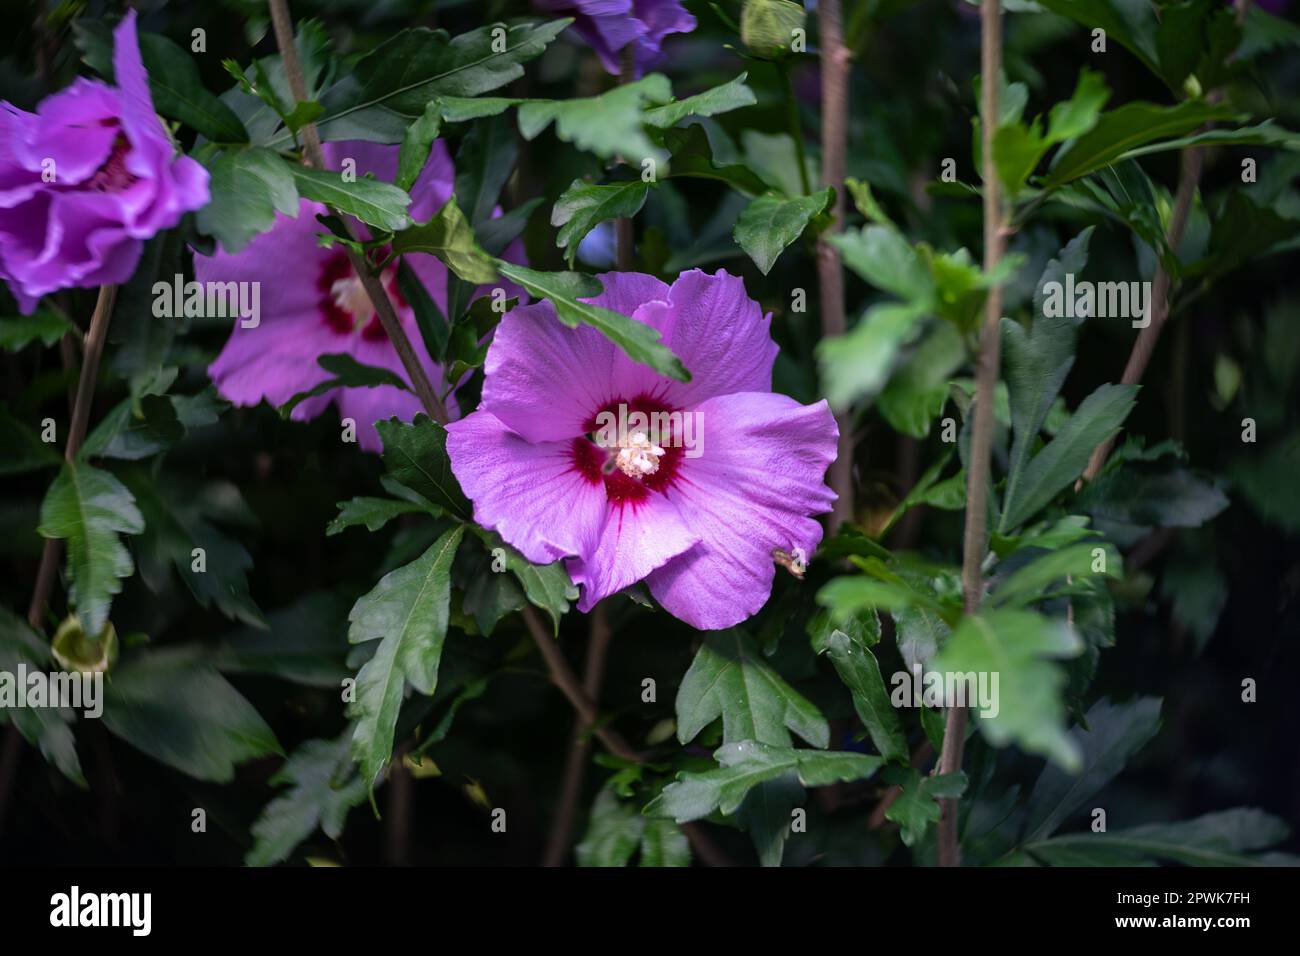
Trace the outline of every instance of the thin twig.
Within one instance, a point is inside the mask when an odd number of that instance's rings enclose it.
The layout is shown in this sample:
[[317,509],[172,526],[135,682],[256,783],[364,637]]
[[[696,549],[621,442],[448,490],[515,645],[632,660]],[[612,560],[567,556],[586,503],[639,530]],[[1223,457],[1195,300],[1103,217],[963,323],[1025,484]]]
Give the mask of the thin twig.
[[[362,254],[347,245],[346,251],[351,264],[381,322],[426,413],[435,421],[446,425],[449,417],[415,352],[380,279],[372,273]],[[271,17],[284,71],[296,102],[306,102],[308,97],[304,75],[297,53],[293,28],[286,0],[269,0]],[[306,123],[300,129],[307,161],[320,170],[326,169],[320,137],[314,123]],[[354,239],[352,227],[345,219],[345,225]]]
[[[843,335],[846,329],[843,272],[838,250],[827,240],[843,229],[846,205],[844,195],[847,146],[848,84],[851,52],[844,46],[840,0],[821,0],[818,7],[821,82],[822,142],[822,183],[835,189],[832,224],[818,240],[817,249],[822,334],[825,339]],[[854,449],[851,409],[844,409],[836,417],[839,434],[837,455],[829,470],[829,484],[837,496],[829,522],[832,533],[853,516],[853,471]]]
[[[1171,278],[1162,263],[1158,263],[1153,276],[1147,326],[1142,328],[1133,346],[1121,380],[1125,384],[1137,384],[1143,376],[1164,326],[1169,316],[1169,297]],[[1189,148],[1182,152],[1180,177],[1176,190],[1174,205],[1165,242],[1171,255],[1175,254],[1184,234],[1203,165],[1204,156],[1202,148]],[[1113,435],[1095,449],[1083,474],[1083,481],[1091,481],[1100,473],[1116,441]]]
[[[590,753],[590,739],[591,725],[579,717],[575,719],[561,788],[543,861],[544,866],[557,867],[562,864],[567,854]],[[612,637],[607,602],[598,602],[589,614],[589,633],[583,677],[583,690],[593,702],[598,702],[604,676],[607,651]]]
[[[987,508],[990,459],[994,419],[994,393],[1000,367],[1000,327],[1002,308],[1001,285],[995,283],[988,291],[978,359],[968,473],[962,580],[966,614],[976,613],[982,600],[983,582],[982,565],[987,546]],[[993,155],[993,140],[1000,114],[1001,40],[1001,0],[981,0],[981,114],[984,236],[984,274],[995,275],[1001,259],[1006,236],[1003,226],[1004,211],[1001,185]],[[968,715],[965,707],[955,706],[948,709],[943,745],[935,773],[942,775],[961,771]],[[960,866],[956,799],[941,800],[941,814],[938,831],[938,851],[940,866]]]

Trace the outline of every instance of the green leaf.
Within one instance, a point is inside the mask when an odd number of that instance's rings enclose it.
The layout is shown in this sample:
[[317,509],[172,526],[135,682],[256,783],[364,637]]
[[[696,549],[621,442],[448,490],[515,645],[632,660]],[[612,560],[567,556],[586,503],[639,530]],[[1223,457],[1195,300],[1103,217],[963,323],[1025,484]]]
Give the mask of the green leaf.
[[[816,353],[823,380],[826,397],[834,408],[842,409],[865,397],[874,397],[888,382],[898,354],[919,331],[920,323],[925,316],[925,309],[913,303],[884,302],[871,307],[847,334],[823,339],[816,347]],[[946,381],[941,392],[946,396]]]
[[59,340],[64,334],[75,331],[75,326],[62,315],[51,311],[39,310],[30,315],[7,318],[0,321],[0,349],[12,352],[17,352],[33,341],[39,339],[44,347],[49,347]]
[[427,163],[433,143],[440,133],[442,119],[439,102],[435,100],[430,102],[417,120],[409,126],[403,136],[399,154],[398,172],[394,183],[398,188],[409,192]]
[[113,408],[87,438],[78,453],[78,459],[82,461],[99,457],[126,460],[137,460],[151,456],[170,447],[184,436],[185,429],[181,422],[175,405],[169,396],[145,395],[137,401],[128,398]]
[[1060,865],[1136,865],[1144,862],[1165,861],[1191,866],[1209,866],[1213,867],[1294,864],[1295,858],[1276,859],[1268,855],[1256,858],[1246,854],[1273,846],[1285,840],[1290,830],[1283,821],[1255,808],[1240,808],[1206,814],[1189,821],[1150,824],[1119,831],[1061,836],[1026,845],[1025,849],[1035,856]]
[[672,99],[671,85],[663,74],[651,73],[637,81],[618,86],[599,96],[566,100],[531,100],[520,105],[518,112],[518,128],[525,140],[533,140],[554,122],[558,139],[607,160],[619,155],[638,168],[644,159],[652,158],[660,165],[668,158],[666,152],[653,144],[645,132],[643,109],[650,104],[666,104]]
[[1182,136],[1213,120],[1230,120],[1236,115],[1230,107],[1189,99],[1170,108],[1144,102],[1131,102],[1101,116],[1091,130],[1071,142],[1056,155],[1045,181],[1048,187],[1059,186],[1127,157],[1131,150],[1165,138]]
[[399,291],[411,307],[427,354],[436,361],[441,362],[445,357],[450,331],[448,322],[427,288],[406,259],[402,258],[398,264],[397,276]]
[[1132,52],[1153,72],[1159,74],[1157,63],[1156,37],[1158,22],[1155,5],[1147,0],[1038,0],[1040,6],[1090,28],[1102,28],[1108,39],[1113,39]]
[[44,442],[24,423],[10,413],[7,408],[0,407],[0,447],[5,448],[5,456],[0,461],[0,476],[25,473],[55,466],[62,460],[52,445]]
[[628,865],[640,844],[647,821],[639,812],[635,802],[620,800],[612,787],[607,785],[599,791],[592,807],[587,830],[582,841],[575,848],[578,867],[622,867]]
[[502,189],[513,171],[518,153],[517,136],[511,124],[503,119],[488,119],[474,124],[466,134],[455,158],[456,175],[454,193],[477,231],[491,219]]
[[[1056,589],[1046,595],[1047,586],[1068,577],[1081,584],[1089,580],[1095,574],[1112,577],[1120,577],[1122,559],[1113,546],[1095,539],[1093,541],[1046,552],[1029,563],[1018,567],[1005,578],[996,583],[988,601],[995,606],[1020,607],[1043,600],[1048,596],[1061,597],[1069,589]],[[1097,571],[1093,568],[1099,556],[1104,562],[1104,570]],[[1095,555],[1095,550],[1102,550],[1103,556]]]
[[473,229],[462,213],[453,195],[428,222],[415,224],[395,235],[392,246],[394,254],[424,253],[436,256],[454,273],[466,282],[481,284],[494,282],[497,278],[494,261],[477,243]]
[[353,753],[361,767],[364,783],[372,791],[392,755],[394,732],[406,682],[428,697],[434,693],[449,617],[450,569],[464,530],[459,524],[444,533],[418,560],[384,576],[375,588],[357,601],[350,614],[349,642],[356,644],[376,640],[380,642],[373,656],[357,674],[356,701],[348,710],[358,721],[353,737]]
[[222,673],[270,675],[304,686],[336,690],[352,672],[343,665],[348,645],[346,638],[346,615],[351,604],[342,596],[331,592],[313,591],[269,614],[265,622],[223,635],[215,644],[203,644],[204,659]]
[[400,484],[417,493],[437,508],[462,521],[471,521],[472,508],[451,471],[450,460],[446,451],[446,429],[419,413],[411,424],[393,418],[375,423],[383,445],[382,457],[389,474]]
[[572,268],[578,247],[584,237],[600,223],[612,219],[633,217],[642,208],[650,187],[648,183],[638,180],[602,185],[591,184],[580,179],[574,181],[556,201],[551,213],[551,225],[560,227],[555,245],[566,250],[566,262]]
[[717,810],[726,815],[735,813],[750,790],[761,783],[777,779],[789,773],[797,774],[799,783],[807,787],[825,786],[839,782],[863,779],[872,776],[881,765],[881,758],[861,754],[804,750],[783,746],[773,746],[750,739],[725,744],[713,753],[719,768],[697,773],[684,772],[644,809],[647,816],[666,816],[683,823],[702,818]]
[[634,360],[678,381],[690,381],[690,375],[680,360],[663,342],[659,331],[626,315],[582,301],[599,295],[601,291],[600,282],[593,277],[573,272],[542,272],[497,259],[497,270],[508,280],[519,285],[533,297],[546,299],[552,303],[561,322],[572,328],[585,323],[602,333]]
[[1177,467],[1158,472],[1126,467],[1107,471],[1086,485],[1074,500],[1073,509],[1091,516],[1110,533],[1111,529],[1122,529],[1126,534],[1137,535],[1150,528],[1179,527],[1185,528],[1200,527],[1228,508],[1228,499],[1216,482],[1198,476],[1189,470]]
[[[383,143],[400,143],[410,123],[423,114],[429,102],[440,96],[473,97],[505,85],[523,75],[522,64],[540,55],[549,43],[573,21],[565,19],[541,23],[517,23],[511,26],[490,24],[452,38],[444,30],[408,29],[374,49],[319,97],[323,111],[316,124],[325,140],[359,139]],[[267,144],[275,148],[287,148],[293,140],[285,132]],[[494,47],[494,30],[505,30],[505,42],[499,52]]]
[[339,515],[331,521],[326,530],[326,535],[330,536],[338,534],[350,527],[363,525],[371,532],[378,531],[393,518],[403,514],[424,512],[424,508],[414,503],[384,498],[361,496],[345,501],[338,502]]
[[885,818],[900,825],[900,836],[905,846],[913,847],[924,837],[930,826],[939,820],[941,811],[938,799],[953,799],[961,796],[967,785],[967,774],[960,772],[936,776],[924,775],[911,767],[903,768],[892,768],[891,775],[895,776],[901,789],[898,796],[885,812]]
[[909,757],[906,738],[898,714],[892,706],[879,666],[872,651],[840,630],[834,630],[827,644],[828,655],[841,679],[851,692],[854,708],[879,752],[885,760],[906,762]]
[[[229,107],[206,89],[192,58],[171,40],[157,34],[141,32],[138,36],[142,61],[146,71],[155,110],[165,117],[182,122],[212,141],[220,143],[246,143],[250,137],[238,117]],[[72,23],[77,45],[82,49],[86,62],[111,82],[114,76],[112,60],[113,46],[111,30],[107,23],[79,18]]]
[[[11,721],[25,740],[40,749],[42,756],[71,781],[84,789],[88,786],[81,767],[71,726],[77,715],[72,709],[55,707],[0,707],[0,726]],[[32,670],[48,671],[52,665],[50,645],[24,621],[4,608],[0,608],[0,672],[16,680],[20,663]]]
[[[142,579],[156,593],[163,593],[172,569],[183,579],[195,600],[203,609],[214,605],[227,617],[264,629],[267,624],[249,592],[247,575],[254,563],[244,546],[212,523],[247,510],[235,486],[225,482],[212,482],[198,487],[165,471],[152,476],[144,471],[124,472],[124,481],[134,495],[145,520],[145,530],[136,547]],[[202,549],[203,570],[195,570],[195,548]]]
[[931,303],[935,294],[933,278],[925,263],[900,231],[890,226],[870,225],[861,230],[847,232],[833,236],[829,240],[841,253],[845,266],[852,270],[867,282],[907,302]]
[[295,848],[320,828],[331,840],[341,837],[348,811],[366,800],[366,785],[355,772],[349,753],[349,734],[345,733],[334,740],[315,739],[304,742],[268,782],[272,786],[290,785],[289,789],[266,805],[250,830],[255,842],[244,858],[247,866],[269,866],[286,860]]
[[253,237],[272,228],[277,211],[296,219],[299,211],[299,197],[289,165],[275,153],[259,147],[223,151],[209,166],[211,201],[197,211],[196,224],[200,231],[215,238],[228,253],[236,253],[243,249]]
[[640,867],[675,868],[689,867],[691,863],[691,852],[688,838],[675,822],[665,818],[646,818],[644,822],[640,844]]
[[[993,699],[986,711],[978,708],[983,702],[975,701],[978,728],[993,746],[1001,747],[1013,742],[1028,752],[1045,756],[1072,772],[1080,765],[1079,747],[1066,733],[1063,726],[1065,710],[1060,693],[1066,682],[1065,672],[1050,660],[1077,655],[1083,649],[1079,638],[1068,625],[1028,611],[1005,609],[984,611],[964,618],[931,663],[932,670],[948,675],[987,675]],[[991,684],[996,674],[997,686]]]
[[753,92],[745,83],[747,73],[742,72],[739,76],[728,82],[684,99],[646,110],[642,118],[647,125],[663,128],[671,127],[690,116],[712,116],[755,104],[757,100]]
[[108,730],[146,754],[197,779],[225,784],[233,779],[235,766],[245,760],[281,752],[273,732],[250,703],[213,668],[194,659],[191,651],[177,648],[142,654],[120,665],[105,686],[104,723]]
[[295,407],[305,400],[322,395],[337,388],[348,388],[392,386],[410,392],[406,383],[399,375],[383,367],[364,365],[347,353],[330,353],[317,356],[317,364],[332,375],[312,388],[294,395],[278,409],[281,416],[287,419]]
[[[557,636],[561,617],[568,612],[571,603],[578,599],[579,593],[577,586],[573,584],[562,559],[545,565],[534,564],[502,539],[498,533],[475,526],[470,528],[482,539],[484,546],[492,555],[495,563],[499,557],[504,563],[504,568],[512,573],[523,587],[525,596],[529,602],[547,612],[553,622],[553,632]],[[494,553],[500,548],[501,555]]]
[[769,192],[752,200],[737,220],[733,233],[735,240],[766,276],[782,252],[802,234],[812,220],[827,209],[834,199],[834,190],[829,187],[808,196],[787,197],[775,192]]
[[118,533],[137,535],[144,530],[143,518],[131,494],[113,475],[80,462],[65,462],[48,491],[42,504],[38,531],[43,537],[66,540],[68,552],[69,598],[87,633],[99,634],[106,624],[112,597],[121,591],[120,579],[130,576],[134,570],[131,558]]
[[683,745],[695,738],[710,722],[722,717],[724,742],[757,741],[765,744],[790,745],[789,729],[812,745],[823,749],[829,745],[829,726],[817,708],[791,687],[764,661],[751,639],[740,630],[708,632],[682,682],[676,698],[677,738]]
[[1050,502],[1058,493],[1076,480],[1082,472],[1094,448],[1117,433],[1134,405],[1138,386],[1106,384],[1088,396],[1051,441],[1028,462],[1015,485],[1008,481],[1004,510],[997,530],[1003,534],[1022,525]]
[[365,223],[384,231],[394,232],[405,229],[412,224],[406,210],[412,199],[405,191],[391,184],[368,178],[345,181],[341,172],[317,169],[296,164],[287,164],[299,193],[303,198],[323,203],[340,212],[351,215]]
[[722,164],[715,162],[708,137],[701,125],[693,124],[685,128],[664,130],[664,143],[671,153],[670,176],[707,179],[726,183],[746,195],[757,196],[769,191],[769,186],[747,166],[738,163]]
[[1023,832],[1029,842],[1046,839],[1122,771],[1132,757],[1154,738],[1160,727],[1161,702],[1158,698],[1140,697],[1122,704],[1100,701],[1087,711],[1086,726],[1074,727],[1069,734],[1081,756],[1079,773],[1073,775],[1050,763],[1042,772],[1029,795]]

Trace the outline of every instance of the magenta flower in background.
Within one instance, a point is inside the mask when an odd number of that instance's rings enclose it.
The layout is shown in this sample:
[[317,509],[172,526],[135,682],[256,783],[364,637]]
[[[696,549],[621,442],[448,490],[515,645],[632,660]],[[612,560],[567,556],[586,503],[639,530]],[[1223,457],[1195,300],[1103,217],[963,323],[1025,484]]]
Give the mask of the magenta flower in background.
[[661,47],[665,37],[672,33],[688,33],[696,28],[696,19],[676,0],[534,0],[535,6],[550,13],[576,18],[573,27],[594,49],[608,72],[617,76],[621,71],[621,51],[632,43],[635,57],[635,74],[637,78],[664,59]]
[[[769,597],[775,571],[774,550],[810,557],[823,532],[812,516],[830,511],[834,497],[823,478],[836,453],[837,426],[825,401],[807,407],[770,390],[776,348],[765,316],[737,276],[691,270],[670,285],[636,272],[603,274],[604,294],[590,301],[654,326],[694,376],[689,383],[675,382],[632,360],[593,328],[563,326],[548,301],[516,308],[502,319],[488,354],[480,409],[449,426],[447,447],[453,471],[473,504],[476,522],[495,530],[534,563],[562,559],[581,591],[580,610],[643,579],[666,610],[700,630],[730,627],[757,612]],[[633,412],[674,422],[665,430],[639,429]],[[621,415],[628,428],[601,431]]]
[[134,273],[145,240],[177,223],[184,213],[204,206],[209,199],[208,172],[192,158],[180,156],[154,108],[136,34],[136,13],[131,10],[114,32],[115,87],[83,77],[42,101],[32,114],[0,101],[0,270],[24,313],[32,312],[39,297],[61,289],[123,283]]
[[[406,380],[404,369],[342,247],[322,248],[317,239],[328,231],[315,217],[327,210],[323,204],[301,199],[296,219],[277,213],[275,224],[234,255],[220,250],[211,257],[194,255],[195,277],[200,282],[257,282],[260,289],[260,322],[247,328],[237,318],[230,340],[208,370],[221,396],[237,405],[250,406],[265,400],[277,406],[331,377],[316,361],[320,355],[346,352],[362,364],[386,368]],[[422,408],[414,393],[389,385],[368,388],[339,388],[303,401],[292,410],[293,420],[309,420],[335,403],[341,417],[355,419],[360,447],[377,453],[382,446],[373,422],[394,416],[410,421]],[[454,170],[445,146],[439,139],[411,192],[410,216],[417,221],[426,221],[444,205],[453,192]],[[396,176],[399,147],[347,141],[324,144],[325,163],[336,170],[345,158],[354,159],[358,178],[369,174],[391,183]],[[424,349],[413,311],[399,292],[394,264],[381,276],[405,331],[431,380],[438,381],[442,374]],[[447,307],[447,272],[444,265],[432,255],[417,254],[405,258],[444,314]]]

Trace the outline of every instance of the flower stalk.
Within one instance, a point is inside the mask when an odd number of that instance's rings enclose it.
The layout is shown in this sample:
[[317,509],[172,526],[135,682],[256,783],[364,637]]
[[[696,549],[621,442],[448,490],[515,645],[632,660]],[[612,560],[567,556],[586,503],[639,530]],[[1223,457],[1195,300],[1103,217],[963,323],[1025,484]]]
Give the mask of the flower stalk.
[[[979,610],[984,588],[982,565],[987,548],[987,511],[989,472],[994,420],[994,394],[1000,366],[1000,326],[1003,300],[1001,286],[995,283],[989,288],[979,346],[967,484],[965,532],[963,546],[962,583],[966,614]],[[1002,257],[1006,236],[1002,190],[994,159],[993,143],[1000,116],[1000,89],[1002,58],[1000,0],[981,0],[981,116],[984,236],[984,270],[987,276],[995,274]],[[955,706],[948,709],[943,745],[936,771],[940,775],[960,772],[968,719],[967,708]],[[957,799],[942,799],[938,835],[939,863],[944,866],[960,866],[960,851],[957,829]]]

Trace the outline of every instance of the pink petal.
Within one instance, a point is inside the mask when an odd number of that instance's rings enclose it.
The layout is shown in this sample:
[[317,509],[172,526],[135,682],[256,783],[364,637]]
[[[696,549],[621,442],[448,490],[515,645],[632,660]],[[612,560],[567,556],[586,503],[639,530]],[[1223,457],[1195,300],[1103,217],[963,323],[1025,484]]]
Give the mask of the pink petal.
[[447,449],[454,473],[466,495],[474,502],[474,519],[480,524],[495,531],[533,563],[550,563],[562,557],[589,553],[596,545],[605,515],[606,499],[603,484],[589,481],[574,468],[570,441],[531,443],[515,433],[490,412],[478,411],[448,426]]
[[640,501],[610,503],[595,551],[589,555],[568,560],[566,564],[574,583],[583,586],[578,608],[588,612],[598,601],[639,581],[671,559],[693,547],[700,540],[678,513],[677,508],[664,496],[652,493]]
[[703,455],[683,460],[677,479],[665,492],[702,542],[649,575],[647,581],[653,596],[673,615],[701,630],[731,627],[757,612],[769,597],[774,576],[773,548],[792,553],[797,547],[809,558],[822,537],[821,525],[810,516],[830,511],[835,496],[824,482],[824,473],[835,456],[838,431],[826,401],[804,407],[785,395],[749,392],[708,399],[697,408],[703,424]]

